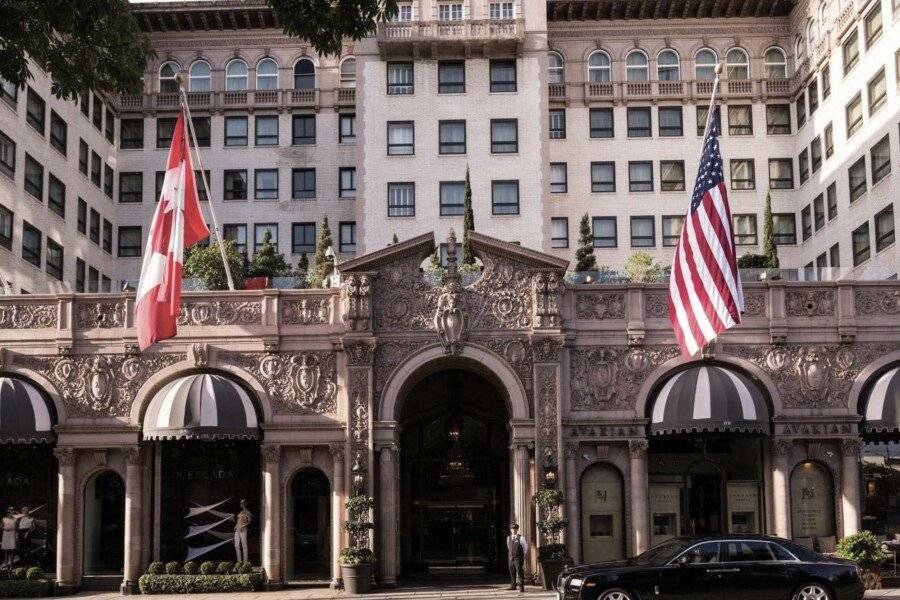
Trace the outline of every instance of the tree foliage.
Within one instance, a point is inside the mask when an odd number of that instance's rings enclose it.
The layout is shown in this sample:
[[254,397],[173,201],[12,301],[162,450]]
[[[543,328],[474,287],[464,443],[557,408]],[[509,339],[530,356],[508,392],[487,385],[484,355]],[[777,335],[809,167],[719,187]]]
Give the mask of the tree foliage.
[[596,259],[594,255],[593,236],[590,226],[589,216],[586,212],[582,217],[580,223],[579,232],[578,247],[576,251],[576,263],[575,270],[578,272],[590,271],[596,269]]
[[777,248],[774,242],[774,229],[773,216],[771,206],[771,194],[767,193],[763,219],[763,254],[768,258],[768,268],[778,269],[779,265],[779,260],[777,254]]
[[666,270],[662,264],[654,261],[651,255],[646,252],[641,251],[633,253],[626,261],[623,268],[625,273],[631,282],[642,283],[652,283],[661,281]]
[[147,60],[155,55],[148,38],[141,30],[126,0],[0,0],[0,77],[21,88],[33,77],[28,62],[29,58],[53,77],[51,92],[58,98],[72,99],[91,90],[112,94],[121,92],[139,93]]
[[276,248],[271,242],[271,233],[268,228],[264,231],[262,247],[256,253],[253,259],[250,269],[250,275],[254,277],[277,277],[285,275],[291,270],[290,265],[286,262],[283,254],[277,252]]
[[334,267],[334,257],[326,256],[326,252],[332,245],[332,239],[329,225],[327,215],[323,215],[319,230],[320,230],[314,261],[314,267],[310,269],[307,281],[310,287],[323,287],[323,281],[330,275]]
[[[207,245],[196,244],[187,249],[184,259],[184,270],[183,274],[185,278],[195,278],[201,280],[210,290],[224,290],[228,288],[226,275],[217,243],[214,241]],[[245,277],[245,257],[236,249],[234,241],[226,239],[222,242],[236,288],[241,286]]]
[[397,13],[397,0],[269,0],[269,4],[286,34],[308,40],[318,53],[324,55],[340,55],[344,38],[359,40],[374,33],[378,22],[389,20]]
[[469,235],[471,231],[474,231],[474,214],[472,206],[472,194],[469,169],[467,165],[465,180],[464,193],[464,200],[462,259],[462,264],[475,265],[475,257],[471,247]]

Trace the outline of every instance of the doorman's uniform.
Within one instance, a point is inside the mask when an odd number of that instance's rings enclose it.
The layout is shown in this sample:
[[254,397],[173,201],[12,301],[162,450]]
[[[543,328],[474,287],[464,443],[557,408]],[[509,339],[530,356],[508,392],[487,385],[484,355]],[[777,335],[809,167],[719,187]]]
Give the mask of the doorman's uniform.
[[518,585],[519,591],[524,591],[524,560],[528,549],[528,545],[522,534],[516,533],[507,537],[508,557],[511,587]]

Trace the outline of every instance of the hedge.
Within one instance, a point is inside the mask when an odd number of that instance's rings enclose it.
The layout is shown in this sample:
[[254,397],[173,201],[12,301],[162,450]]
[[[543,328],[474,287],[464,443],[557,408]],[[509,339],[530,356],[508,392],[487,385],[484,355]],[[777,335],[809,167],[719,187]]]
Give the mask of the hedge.
[[53,588],[51,580],[42,579],[40,580],[0,580],[0,597],[6,598],[50,596]]
[[200,575],[160,575],[144,574],[139,579],[139,588],[142,594],[176,594],[199,593],[237,592],[255,591],[261,582],[261,577],[256,574]]

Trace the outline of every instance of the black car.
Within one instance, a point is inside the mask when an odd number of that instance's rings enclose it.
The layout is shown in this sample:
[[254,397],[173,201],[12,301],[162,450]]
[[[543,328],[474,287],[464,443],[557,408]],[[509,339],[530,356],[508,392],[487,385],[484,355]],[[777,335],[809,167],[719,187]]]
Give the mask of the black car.
[[673,538],[631,559],[570,567],[560,575],[557,588],[560,600],[859,600],[865,594],[858,567],[852,561],[822,555],[785,539],[758,535],[725,535],[697,538]]

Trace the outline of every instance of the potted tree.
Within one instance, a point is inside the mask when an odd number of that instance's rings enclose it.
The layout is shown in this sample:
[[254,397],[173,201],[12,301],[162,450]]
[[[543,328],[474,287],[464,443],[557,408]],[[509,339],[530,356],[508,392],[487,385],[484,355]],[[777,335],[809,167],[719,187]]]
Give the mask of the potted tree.
[[344,588],[350,594],[359,594],[366,593],[371,590],[373,566],[375,559],[373,551],[369,547],[369,531],[373,529],[374,525],[369,519],[371,512],[374,508],[374,499],[359,493],[348,499],[345,505],[348,512],[348,519],[344,526],[349,535],[350,546],[341,550],[339,557]]
[[559,575],[567,564],[571,562],[566,545],[560,542],[561,533],[568,526],[568,521],[561,516],[561,508],[564,502],[563,494],[559,490],[553,489],[543,489],[534,494],[533,500],[538,509],[539,515],[538,528],[541,533],[541,543],[538,550],[538,558],[541,568],[543,586],[546,591],[554,589]]
[[881,544],[875,536],[870,531],[863,531],[845,537],[837,544],[836,551],[837,556],[856,562],[861,572],[861,578],[866,589],[882,589],[881,566],[888,558],[887,554],[882,548]]

